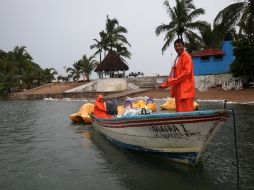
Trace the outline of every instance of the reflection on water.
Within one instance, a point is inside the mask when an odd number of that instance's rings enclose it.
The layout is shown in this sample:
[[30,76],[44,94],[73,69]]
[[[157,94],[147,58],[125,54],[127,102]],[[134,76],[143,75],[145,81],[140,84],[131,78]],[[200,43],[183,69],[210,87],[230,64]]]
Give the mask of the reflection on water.
[[[113,145],[90,125],[74,124],[69,121],[68,116],[80,108],[82,102],[50,101],[0,101],[0,166],[1,170],[0,181],[0,189],[25,189],[104,189],[199,189],[236,189],[236,175],[233,128],[232,119],[227,123],[210,143],[202,156],[202,162],[195,168],[172,162],[165,158],[149,154],[126,150]],[[254,159],[254,122],[254,105],[231,105],[227,107],[235,110],[238,142],[240,170],[240,189],[254,189],[253,175],[254,167],[252,163]],[[222,104],[200,102],[202,109],[212,109],[223,108]]]
[[190,184],[191,182],[193,186],[191,188],[196,189],[215,189],[215,186],[207,173],[203,171],[202,166],[197,167],[199,168],[194,168],[179,164],[173,163],[167,159],[154,155],[132,151],[127,150],[113,146],[110,142],[106,141],[101,135],[96,132],[94,132],[92,140],[98,147],[103,153],[103,157],[107,160],[107,167],[112,169],[117,174],[128,189],[168,189],[170,183],[170,188],[175,189],[190,189]]

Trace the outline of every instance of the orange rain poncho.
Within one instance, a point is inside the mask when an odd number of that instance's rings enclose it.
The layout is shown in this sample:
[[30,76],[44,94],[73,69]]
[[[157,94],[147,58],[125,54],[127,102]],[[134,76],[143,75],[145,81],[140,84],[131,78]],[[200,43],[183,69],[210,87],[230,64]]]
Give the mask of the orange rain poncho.
[[194,110],[194,106],[195,86],[193,68],[192,60],[189,54],[185,51],[183,51],[183,53],[179,56],[175,66],[172,67],[172,72],[171,70],[172,75],[170,75],[166,81],[160,85],[160,87],[165,88],[171,86],[170,92],[173,98],[174,97],[175,97],[176,109],[177,112],[185,112],[192,111]]
[[94,114],[96,117],[105,118],[111,118],[114,116],[107,114],[106,106],[103,100],[104,100],[104,99],[103,95],[98,95],[98,97],[96,99],[94,110]]

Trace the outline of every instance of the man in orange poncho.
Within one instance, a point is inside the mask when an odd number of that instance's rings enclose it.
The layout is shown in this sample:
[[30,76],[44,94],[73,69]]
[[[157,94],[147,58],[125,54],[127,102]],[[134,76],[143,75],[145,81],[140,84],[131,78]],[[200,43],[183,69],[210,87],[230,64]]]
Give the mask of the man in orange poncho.
[[174,47],[178,55],[174,65],[172,67],[170,75],[166,81],[160,85],[161,88],[165,88],[171,86],[170,92],[173,98],[174,97],[175,97],[176,109],[177,112],[189,112],[194,110],[194,106],[195,86],[193,68],[192,59],[190,55],[184,50],[184,43],[182,39],[177,39],[174,43]]
[[111,118],[114,116],[107,114],[106,106],[104,102],[104,96],[102,95],[98,95],[96,99],[94,110],[94,114],[96,117],[105,118]]

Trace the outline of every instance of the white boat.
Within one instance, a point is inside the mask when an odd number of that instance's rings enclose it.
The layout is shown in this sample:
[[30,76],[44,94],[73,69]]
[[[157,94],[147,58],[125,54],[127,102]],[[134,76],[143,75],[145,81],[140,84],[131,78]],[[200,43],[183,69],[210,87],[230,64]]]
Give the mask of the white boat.
[[93,115],[92,118],[92,124],[96,130],[97,130],[113,143],[119,146],[140,151],[150,152],[164,155],[175,161],[192,165],[196,165],[198,163],[201,154],[209,141],[214,136],[215,132],[219,130],[223,123],[225,123],[229,117],[230,111],[223,109],[221,110],[212,110],[188,112],[154,113],[145,115],[127,116],[113,118],[107,119],[99,118]]

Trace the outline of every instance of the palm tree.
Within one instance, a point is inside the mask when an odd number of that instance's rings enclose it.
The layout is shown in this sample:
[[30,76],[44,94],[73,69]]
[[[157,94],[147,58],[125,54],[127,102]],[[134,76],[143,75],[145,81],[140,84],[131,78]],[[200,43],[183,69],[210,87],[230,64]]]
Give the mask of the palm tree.
[[68,77],[62,76],[64,75],[59,75],[57,78],[57,80],[58,82],[63,81],[63,82],[68,81]]
[[74,62],[73,67],[72,69],[72,67],[68,67],[66,70],[66,71],[68,74],[68,78],[72,78],[74,82],[75,81],[78,81],[80,77],[81,67],[82,63],[80,59],[79,61]]
[[90,76],[93,70],[95,69],[96,65],[96,61],[95,61],[93,56],[88,57],[85,55],[84,54],[81,60],[81,74],[84,74],[88,82],[90,80]]
[[[4,73],[4,64],[6,63],[7,57],[7,53],[5,51],[1,50],[0,50],[0,74],[3,73]],[[1,83],[1,79],[0,77],[0,81]]]
[[32,58],[30,54],[27,51],[25,46],[20,46],[22,47],[16,46],[13,51],[9,51],[8,54],[8,61],[13,63],[14,67],[18,68],[17,69],[16,77],[14,78],[19,78],[19,87],[22,88],[23,83],[23,79],[25,76],[26,71],[31,63],[32,62]]
[[0,78],[1,88],[0,90],[6,90],[7,93],[11,93],[12,88],[18,86],[19,77],[18,76],[16,73],[17,73],[17,69],[12,62],[8,62],[8,57],[7,60],[1,62],[0,65],[1,70],[0,71]]
[[41,86],[40,85],[44,78],[44,71],[38,64],[34,63],[32,64],[35,66],[33,66],[35,74],[35,75],[34,79],[37,80],[37,86]]
[[131,54],[128,50],[123,44],[119,43],[117,43],[115,47],[116,49],[117,54],[119,55],[122,60],[126,63],[126,62],[123,57],[125,57],[129,59],[130,59],[131,55]]
[[7,53],[1,50],[0,53],[0,82],[3,89],[8,89],[8,93],[11,92],[11,89],[16,89],[17,87],[21,88],[25,86],[29,88],[31,87],[33,80],[39,79],[38,78],[38,70],[42,70],[38,64],[32,62],[32,58],[28,52],[26,51],[24,46],[22,47],[17,47],[19,46],[15,47],[13,51],[10,51]]
[[24,71],[28,65],[32,60],[32,58],[30,54],[26,51],[26,47],[24,46],[18,47],[20,46],[16,46],[13,51],[9,52],[10,56],[10,60],[17,66],[18,70],[18,74],[22,75],[22,71],[23,73]]
[[199,16],[204,14],[205,13],[204,9],[200,8],[196,9],[196,8],[192,2],[194,1],[192,0],[176,0],[176,6],[171,8],[169,2],[166,0],[164,3],[165,6],[169,15],[170,21],[168,24],[162,24],[158,26],[155,30],[155,32],[157,36],[164,32],[166,33],[164,39],[165,43],[162,48],[162,53],[169,47],[171,43],[176,37],[182,39],[185,37],[187,42],[195,41],[196,40],[200,40],[200,38],[197,33],[196,29],[199,30],[206,26],[207,22],[203,21],[192,21]]
[[119,23],[117,19],[110,19],[107,14],[106,29],[106,37],[108,40],[110,46],[110,50],[111,50],[115,47],[116,43],[121,42],[122,44],[126,44],[130,46],[130,45],[125,36],[123,35],[127,33],[127,29],[124,27],[119,25]]
[[241,1],[230,5],[225,8],[221,11],[219,13],[216,18],[216,22],[220,22],[223,24],[227,24],[231,26],[232,27],[237,26],[239,29],[239,36],[243,35],[247,35],[248,39],[253,39],[254,37],[254,0],[244,0],[246,1]]
[[102,31],[99,33],[100,39],[101,40],[93,39],[96,43],[91,45],[90,48],[91,49],[97,49],[97,51],[93,54],[95,55],[99,54],[100,56],[100,63],[101,61],[101,54],[103,49],[104,51],[104,57],[105,57],[107,52],[110,48],[110,42],[107,36],[107,33],[104,31]]
[[106,55],[108,50],[110,50],[110,41],[108,37],[108,34],[104,31],[102,31],[99,33],[100,37],[100,42],[102,46],[102,48],[104,51],[104,58]]
[[40,85],[40,81],[45,80],[43,81],[51,82],[54,78],[55,80],[54,75],[57,74],[57,73],[54,68],[47,69],[43,70],[40,66],[32,61],[32,58],[30,54],[26,51],[26,47],[24,46],[20,47],[16,46],[13,51],[10,51],[7,53],[1,50],[0,51],[0,84],[1,88],[0,90],[7,89],[7,93],[11,93],[12,89],[17,90],[17,87],[21,88],[26,87],[30,88],[33,84],[34,81],[37,80],[37,84]]
[[7,54],[6,52],[0,49],[0,64],[1,62],[6,60]]
[[254,71],[252,66],[254,61],[253,51],[254,47],[254,0],[240,0],[235,3],[229,5],[219,12],[215,19],[215,22],[223,25],[227,25],[234,28],[238,30],[238,34],[235,36],[233,44],[234,44],[234,52],[235,58],[233,62],[230,66],[231,71],[233,74],[233,76],[239,76],[244,77],[247,84],[253,80],[253,75]]
[[96,39],[92,39],[95,41],[95,44],[92,44],[90,47],[90,49],[97,49],[97,51],[93,54],[95,55],[99,54],[100,58],[100,64],[101,62],[101,55],[103,47],[103,46],[102,42]]
[[4,92],[11,93],[12,89],[18,86],[19,76],[18,74],[17,76],[17,69],[18,69],[14,63],[15,62],[10,61],[10,55],[9,51],[8,53],[4,52],[6,51],[0,50],[0,91]]
[[33,64],[30,64],[26,69],[24,72],[24,74],[22,78],[23,82],[26,84],[28,89],[31,88],[33,81],[34,79],[35,81],[36,75],[35,69]]
[[55,79],[54,75],[58,74],[56,70],[53,68],[48,68],[44,69],[44,79],[49,83],[53,82],[51,81]]
[[215,23],[220,23],[226,25],[230,27],[238,26],[239,28],[239,34],[247,34],[247,35],[250,39],[254,37],[254,0],[241,0],[226,7],[218,13],[218,14],[215,19]]
[[23,79],[26,84],[28,88],[32,88],[30,87],[32,86],[34,81],[37,81],[37,86],[39,86],[41,82],[42,81],[44,76],[45,76],[44,73],[43,69],[37,64],[33,62],[31,62],[28,67],[27,67],[23,76]]
[[206,49],[211,48],[213,49],[220,48],[222,42],[228,34],[234,34],[235,32],[233,28],[231,29],[227,26],[223,24],[218,24],[214,23],[214,25],[212,28],[211,24],[208,24],[200,30],[201,40],[201,46],[199,49],[203,48]]
[[[93,49],[97,49],[97,51],[93,54],[95,55],[100,54],[100,63],[101,61],[101,54],[103,49],[104,51],[104,57],[106,56],[107,52],[107,51],[112,50],[118,51],[119,49],[119,44],[122,44],[123,47],[126,44],[131,47],[131,46],[124,35],[125,34],[127,33],[127,29],[124,27],[120,26],[117,19],[110,19],[107,14],[106,26],[105,31],[102,31],[99,33],[100,39],[95,39],[93,40],[97,43],[91,45],[90,48]],[[128,57],[129,58],[131,54],[129,53],[125,53],[126,57]],[[128,51],[127,49],[126,47],[126,51]],[[123,52],[118,52],[121,53]]]

